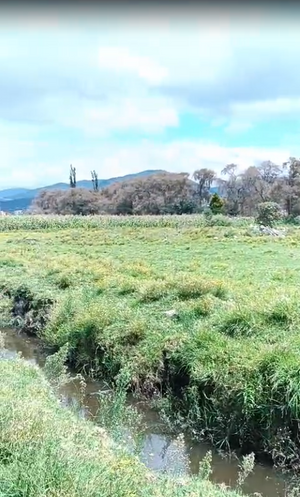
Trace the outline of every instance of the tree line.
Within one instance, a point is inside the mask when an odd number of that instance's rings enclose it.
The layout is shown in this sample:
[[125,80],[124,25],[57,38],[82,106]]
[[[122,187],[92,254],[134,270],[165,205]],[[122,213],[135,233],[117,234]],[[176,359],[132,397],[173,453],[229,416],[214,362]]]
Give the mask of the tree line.
[[[132,215],[189,214],[207,211],[213,214],[220,213],[233,216],[256,216],[262,204],[272,203],[285,212],[287,216],[294,217],[300,215],[300,160],[292,157],[280,166],[270,161],[265,161],[257,166],[251,166],[241,172],[236,164],[227,164],[218,176],[212,169],[203,168],[197,170],[191,175],[184,173],[159,173],[115,183],[105,188],[99,189],[98,175],[95,171],[91,171],[93,189],[77,188],[76,177],[76,169],[71,165],[70,170],[70,190],[42,191],[34,201],[30,210],[35,213],[52,214],[79,214],[83,215],[98,214]],[[216,187],[217,193],[211,193],[212,186]]]

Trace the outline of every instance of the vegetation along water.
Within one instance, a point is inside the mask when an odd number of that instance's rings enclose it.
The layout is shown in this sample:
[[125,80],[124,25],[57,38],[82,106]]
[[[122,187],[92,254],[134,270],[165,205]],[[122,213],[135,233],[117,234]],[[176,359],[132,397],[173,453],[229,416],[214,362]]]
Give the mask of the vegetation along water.
[[[275,464],[297,470],[299,459],[298,424],[300,400],[299,377],[299,300],[297,294],[300,264],[298,254],[300,228],[289,226],[285,237],[260,236],[251,228],[251,219],[216,217],[190,216],[135,217],[6,217],[0,220],[0,270],[2,326],[11,325],[39,337],[51,352],[64,351],[71,366],[94,377],[105,379],[151,400],[172,425],[209,440],[222,449],[239,449],[243,454],[255,453],[257,458],[266,457]],[[33,366],[17,360],[0,362],[1,402],[0,478],[3,496],[84,495],[191,495],[216,496],[227,495],[228,489],[213,486],[204,478],[179,482],[175,479],[155,477],[133,456],[115,448],[106,436],[95,436],[97,428],[66,410],[62,410],[41,372]]]

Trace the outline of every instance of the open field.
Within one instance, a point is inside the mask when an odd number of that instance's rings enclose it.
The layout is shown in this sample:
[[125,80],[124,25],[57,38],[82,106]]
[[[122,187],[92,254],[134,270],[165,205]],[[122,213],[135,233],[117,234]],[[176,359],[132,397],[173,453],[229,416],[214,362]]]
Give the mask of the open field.
[[[0,219],[0,282],[3,294],[10,297],[1,299],[3,321],[14,300],[19,324],[39,334],[46,343],[56,349],[68,342],[71,362],[97,375],[102,374],[111,379],[122,373],[132,387],[150,395],[158,391],[172,393],[171,409],[183,415],[186,424],[199,432],[203,429],[219,444],[267,453],[277,462],[292,464],[299,460],[298,435],[298,420],[300,412],[300,304],[298,292],[300,269],[300,229],[292,227],[285,238],[250,236],[249,221],[219,219],[220,226],[207,226],[200,216],[175,217],[169,218],[14,218]],[[172,318],[164,313],[173,309],[178,314]]]

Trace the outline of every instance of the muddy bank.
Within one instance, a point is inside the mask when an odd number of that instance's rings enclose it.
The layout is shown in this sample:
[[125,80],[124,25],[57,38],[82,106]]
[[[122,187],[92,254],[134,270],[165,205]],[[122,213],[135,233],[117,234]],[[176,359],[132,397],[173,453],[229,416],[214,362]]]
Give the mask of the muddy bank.
[[[141,458],[149,468],[158,471],[164,471],[174,474],[189,474],[198,475],[200,461],[211,448],[208,444],[195,442],[186,436],[179,442],[175,436],[167,432],[165,427],[156,412],[149,408],[148,404],[144,402],[138,402],[133,396],[129,396],[128,403],[136,407],[142,415],[147,427],[142,448]],[[253,473],[246,481],[243,490],[246,494],[258,492],[264,497],[284,497],[287,484],[281,475],[267,465],[257,465]],[[38,338],[28,336],[7,328],[5,332],[5,352],[4,357],[13,357],[20,352],[26,360],[43,367],[46,357]],[[212,481],[219,483],[224,483],[234,488],[237,477],[239,461],[235,457],[229,458],[222,457],[214,450],[213,455],[213,468]],[[97,393],[108,387],[103,383],[86,377],[86,391],[84,401],[84,406],[81,410],[81,415],[96,420],[96,415],[99,405]],[[77,405],[80,397],[80,389],[78,381],[74,381],[61,388],[61,394],[65,406]]]

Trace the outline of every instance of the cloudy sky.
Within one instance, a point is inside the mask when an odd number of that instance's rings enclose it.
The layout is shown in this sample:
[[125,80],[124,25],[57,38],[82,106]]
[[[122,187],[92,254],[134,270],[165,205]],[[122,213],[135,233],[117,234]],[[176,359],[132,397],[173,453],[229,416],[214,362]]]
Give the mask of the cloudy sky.
[[230,161],[242,167],[264,160],[283,162],[291,155],[300,156],[300,15],[291,8],[277,9],[273,7],[221,8],[194,7],[183,10],[152,7],[127,10],[102,8],[50,10],[24,12],[2,11],[0,28],[0,188],[16,186],[33,187],[68,180],[68,170],[71,163],[78,169],[78,179],[89,178],[91,169],[96,169],[100,178],[118,176],[151,168],[191,172],[198,167],[211,167],[219,171]]

